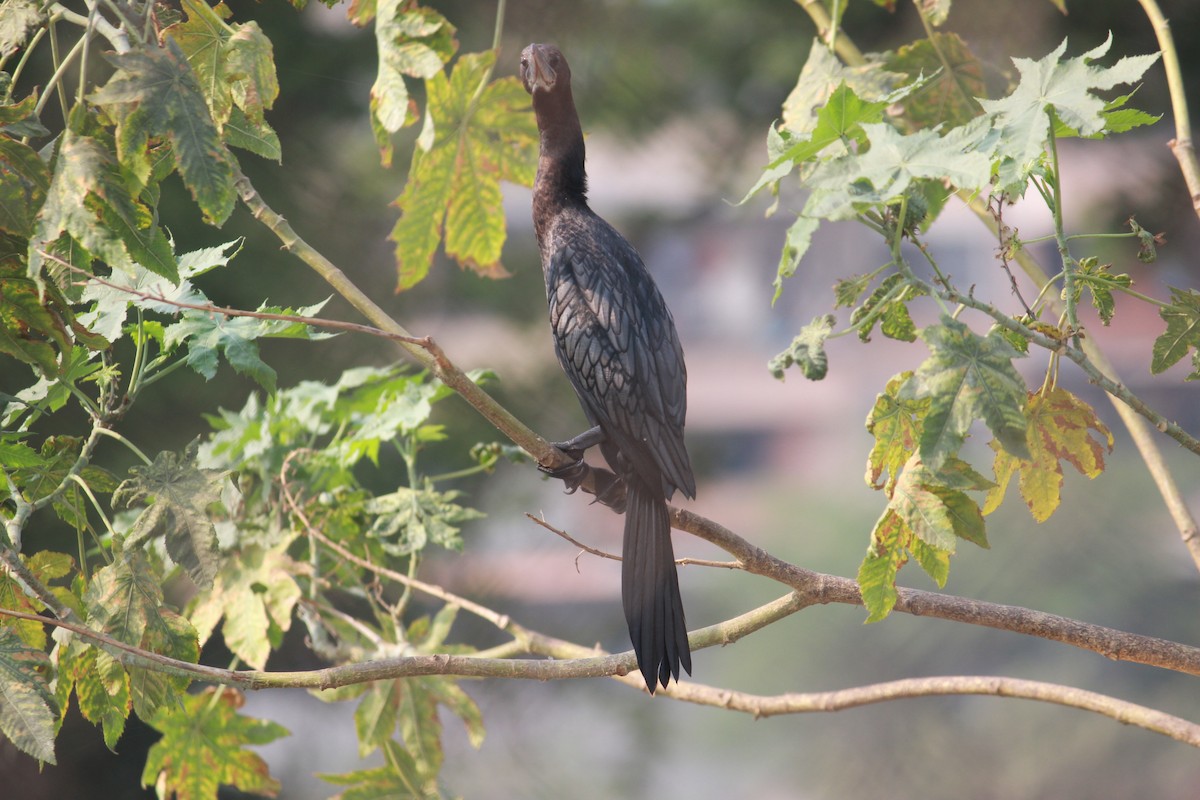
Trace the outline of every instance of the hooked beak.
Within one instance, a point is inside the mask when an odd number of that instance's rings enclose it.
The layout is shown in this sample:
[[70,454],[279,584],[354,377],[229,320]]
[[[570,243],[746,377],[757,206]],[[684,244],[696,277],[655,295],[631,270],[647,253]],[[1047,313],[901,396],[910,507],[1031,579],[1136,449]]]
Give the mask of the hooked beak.
[[550,63],[542,45],[535,44],[530,46],[529,71],[529,85],[531,93],[537,90],[548,91],[554,87],[556,79],[556,73]]

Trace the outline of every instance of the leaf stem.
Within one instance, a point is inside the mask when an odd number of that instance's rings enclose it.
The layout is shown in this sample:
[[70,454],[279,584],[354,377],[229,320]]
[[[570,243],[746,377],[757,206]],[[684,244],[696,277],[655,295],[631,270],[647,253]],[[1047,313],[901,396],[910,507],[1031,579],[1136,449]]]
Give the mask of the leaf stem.
[[99,427],[95,430],[100,434],[116,440],[125,446],[146,465],[150,465],[152,461],[146,454],[126,437],[110,427]]
[[1062,191],[1061,168],[1055,132],[1056,115],[1050,109],[1047,113],[1048,125],[1048,148],[1052,165],[1052,181],[1050,185],[1053,200],[1051,204],[1054,224],[1054,231],[1063,268],[1064,289],[1064,301],[1067,325],[1075,339],[1077,346],[1079,341],[1079,326],[1077,314],[1077,293],[1075,287],[1075,279],[1076,263],[1070,253],[1068,241],[1065,232]]

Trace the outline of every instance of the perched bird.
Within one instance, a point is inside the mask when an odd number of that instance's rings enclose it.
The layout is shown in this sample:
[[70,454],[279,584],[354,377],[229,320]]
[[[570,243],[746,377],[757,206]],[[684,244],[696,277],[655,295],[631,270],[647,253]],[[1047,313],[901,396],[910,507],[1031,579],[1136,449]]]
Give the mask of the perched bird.
[[[521,53],[520,78],[532,98],[540,136],[540,156],[533,194],[533,219],[541,257],[556,354],[593,428],[557,446],[579,460],[587,448],[596,444],[625,487],[622,586],[623,607],[638,665],[650,692],[679,676],[680,666],[691,674],[691,658],[671,539],[667,503],[676,490],[694,499],[695,481],[683,438],[686,409],[686,368],[672,316],[636,249],[611,226],[591,210],[587,202],[584,140],[573,98],[569,65],[557,47],[532,43]],[[569,481],[572,467],[550,473]]]

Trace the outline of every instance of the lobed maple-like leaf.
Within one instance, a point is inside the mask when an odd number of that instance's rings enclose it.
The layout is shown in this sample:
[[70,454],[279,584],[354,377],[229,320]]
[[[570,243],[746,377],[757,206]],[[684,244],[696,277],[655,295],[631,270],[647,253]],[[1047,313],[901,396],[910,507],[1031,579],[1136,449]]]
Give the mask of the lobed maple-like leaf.
[[207,641],[218,623],[224,619],[222,631],[225,643],[238,657],[256,669],[264,669],[272,648],[282,645],[283,635],[290,629],[293,609],[301,596],[301,590],[293,576],[304,573],[307,568],[286,554],[293,536],[271,547],[250,543],[224,557],[210,591],[196,596],[189,609],[188,615],[201,641]]
[[898,572],[907,560],[905,545],[912,535],[896,512],[888,507],[873,530],[871,544],[861,564],[856,578],[868,616],[867,623],[882,620],[891,612],[898,598],[895,583]]
[[0,230],[15,237],[28,238],[33,235],[37,212],[44,203],[50,184],[50,174],[45,164],[34,149],[25,143],[0,135]]
[[858,335],[861,341],[868,342],[875,325],[879,324],[881,333],[889,338],[910,342],[915,341],[917,332],[906,305],[909,301],[925,293],[923,289],[907,280],[903,275],[896,273],[887,277],[851,314],[851,324],[858,327]]
[[1166,330],[1155,340],[1152,351],[1151,372],[1155,374],[1161,373],[1179,361],[1191,350],[1194,369],[1185,380],[1200,380],[1200,290],[1170,287],[1172,304],[1159,309],[1160,316],[1167,324]]
[[1001,132],[1001,159],[998,184],[1003,190],[1018,194],[1023,191],[1026,180],[1042,159],[1050,131],[1051,119],[1055,118],[1085,137],[1101,133],[1105,130],[1105,101],[1093,93],[1139,80],[1146,70],[1158,60],[1160,54],[1126,57],[1110,67],[1097,67],[1091,63],[1104,56],[1112,44],[1111,32],[1106,42],[1078,57],[1063,58],[1067,45],[1066,39],[1053,51],[1040,60],[1013,58],[1021,79],[1011,94],[999,100],[980,100],[982,105]]
[[[169,351],[185,343],[188,349],[186,363],[209,381],[216,376],[220,353],[236,371],[253,379],[269,392],[276,391],[277,372],[261,358],[257,340],[261,338],[287,338],[317,340],[328,338],[334,334],[315,330],[304,324],[289,321],[248,317],[229,317],[202,311],[186,310],[179,321],[165,328],[163,345]],[[257,311],[278,314],[301,316],[314,316],[324,307],[326,300],[308,307],[292,309],[261,305]]]
[[245,748],[249,745],[263,745],[289,735],[289,731],[276,723],[243,716],[238,712],[245,702],[241,691],[227,687],[214,687],[195,694],[181,695],[179,708],[165,708],[147,721],[163,735],[150,749],[142,776],[142,785],[155,788],[159,796],[179,800],[217,800],[220,786],[229,786],[244,792],[274,797],[279,793],[280,783],[270,775],[268,764],[256,753]]
[[[114,547],[114,561],[94,573],[83,598],[89,622],[114,638],[131,645],[193,663],[198,659],[199,650],[194,629],[188,622],[165,606],[160,584],[161,576],[154,574],[144,555],[139,550]],[[110,653],[96,651],[96,671],[109,693],[114,693],[127,683],[134,708],[142,719],[150,719],[163,704],[169,705],[172,699],[187,689],[188,679],[140,668],[125,669]]]
[[984,522],[978,505],[964,491],[989,489],[994,485],[960,460],[950,457],[938,471],[929,470],[915,454],[907,462],[895,483],[888,507],[894,511],[913,535],[930,546],[951,555],[956,549],[957,539],[961,538],[985,548],[989,547],[984,530]]
[[113,752],[124,731],[132,705],[128,676],[114,682],[107,682],[103,679],[97,664],[97,656],[101,651],[79,639],[74,639],[65,647],[59,647],[58,655],[59,703],[65,709],[72,688],[74,689],[80,712],[85,719],[100,726],[106,747]]
[[[902,397],[900,391],[912,375],[912,371],[905,371],[891,378],[886,385],[884,391],[877,396],[876,401],[866,420],[867,431],[874,437],[875,442],[868,456],[865,479],[870,488],[882,488],[888,497],[892,496],[897,479],[904,465],[917,450],[922,424],[931,404],[928,398],[915,400]],[[880,479],[885,472],[889,475],[885,483],[881,484]]]
[[101,106],[114,107],[118,121],[118,140],[143,142],[152,137],[164,137],[170,142],[172,155],[181,177],[209,223],[219,226],[229,217],[236,199],[234,185],[235,163],[225,146],[197,78],[175,39],[167,38],[163,48],[147,48],[106,56],[118,70],[90,99]]
[[931,38],[923,39],[901,47],[884,63],[888,70],[902,73],[914,79],[924,75],[933,76],[928,82],[903,100],[904,120],[916,128],[961,125],[983,112],[977,98],[987,96],[982,65],[962,38],[954,33],[935,32]]
[[226,142],[278,161],[281,154],[278,137],[265,120],[264,111],[272,107],[279,93],[271,43],[254,21],[242,24],[230,24],[231,11],[222,3],[213,8],[202,0],[182,0],[182,10],[187,18],[164,29],[163,36],[174,40],[193,71],[216,124]]
[[0,628],[0,732],[18,749],[42,762],[56,764],[54,744],[56,719],[58,715],[57,704],[48,684],[51,672],[49,659],[42,650],[28,646],[11,630]]
[[961,137],[943,136],[931,130],[921,130],[905,135],[886,123],[868,123],[861,126],[871,147],[817,165],[805,182],[814,189],[803,210],[805,216],[833,219],[850,219],[856,216],[860,206],[886,204],[903,196],[909,189],[924,180],[946,181],[960,189],[971,191],[982,189],[990,182],[991,158],[978,150],[978,141]]
[[132,271],[136,262],[156,273],[173,280],[177,279],[175,261],[165,234],[155,222],[149,209],[131,195],[114,157],[101,140],[67,131],[61,144],[53,176],[30,239],[28,259],[30,274],[36,274],[46,261],[43,251],[49,251],[62,234],[67,234],[92,255],[121,270]]
[[1104,453],[1111,452],[1114,441],[1112,433],[1099,419],[1090,406],[1065,389],[1055,387],[1046,391],[1030,393],[1025,409],[1029,458],[1019,458],[992,442],[996,454],[994,465],[996,485],[985,498],[983,513],[988,515],[999,507],[1012,477],[1019,473],[1020,492],[1036,521],[1042,522],[1049,518],[1060,504],[1063,477],[1062,462],[1067,462],[1087,478],[1096,478],[1105,467]]
[[824,347],[825,340],[831,335],[836,321],[833,315],[826,315],[815,319],[808,325],[804,326],[786,350],[773,357],[768,364],[768,369],[776,379],[783,380],[785,376],[785,370],[793,365],[799,366],[803,375],[810,380],[821,380],[827,375],[828,360]]
[[530,186],[535,170],[536,130],[528,109],[528,96],[515,78],[496,79],[479,90],[494,61],[493,52],[462,55],[449,76],[439,72],[427,81],[428,101],[426,128],[415,149],[405,190],[395,202],[402,213],[392,232],[398,271],[398,291],[413,287],[426,276],[439,243],[444,236],[446,254],[485,277],[500,277],[506,274],[499,260],[506,234],[499,183],[503,180]]
[[210,587],[219,564],[215,529],[207,511],[208,507],[219,500],[224,483],[224,474],[213,470],[201,470],[195,464],[199,440],[194,440],[181,456],[169,451],[160,452],[150,465],[131,467],[129,477],[115,491],[112,501],[114,508],[127,508],[143,504],[147,506],[132,526],[127,539],[130,545],[143,543],[162,535],[170,556],[186,570],[198,587]]
[[[41,582],[48,585],[51,581],[65,577],[74,570],[74,561],[70,555],[44,550],[29,556],[20,556],[31,573]],[[32,614],[43,611],[44,605],[30,596],[13,575],[6,571],[0,577],[0,608]],[[44,623],[7,617],[0,620],[0,629],[7,629],[15,632],[22,642],[31,648],[43,649],[47,640]],[[6,469],[10,468],[11,461],[0,458]]]
[[[1116,289],[1130,288],[1134,280],[1127,274],[1114,274],[1110,272],[1111,264],[1099,264],[1095,257],[1087,257],[1080,260],[1073,276],[1074,286],[1074,302],[1081,300],[1082,292],[1086,287],[1093,304],[1105,327],[1110,323],[1115,313],[1115,304],[1112,292]],[[1066,289],[1062,291],[1065,299]]]
[[413,120],[412,104],[405,76],[426,80],[438,74],[457,50],[456,28],[437,11],[398,0],[379,0],[374,10],[375,32],[379,66],[376,79],[371,90],[370,110],[372,127],[384,167],[390,166],[393,152],[390,136]]
[[815,38],[810,45],[809,54],[795,86],[784,102],[782,109],[782,121],[784,128],[794,134],[803,134],[812,130],[818,123],[820,112],[840,86],[845,85],[858,96],[872,102],[881,100],[895,88],[904,76],[888,71],[879,61],[872,61],[860,66],[850,67],[843,64],[821,40]]
[[936,472],[949,457],[957,453],[974,419],[983,419],[1003,448],[1017,457],[1029,457],[1026,439],[1026,422],[1023,412],[1026,394],[1024,382],[1013,366],[1012,359],[1020,355],[995,329],[985,337],[978,336],[965,324],[949,317],[943,317],[941,323],[924,328],[920,333],[932,353],[905,386],[901,396],[911,399],[929,398],[931,407],[924,421],[919,450],[922,460],[928,468]]

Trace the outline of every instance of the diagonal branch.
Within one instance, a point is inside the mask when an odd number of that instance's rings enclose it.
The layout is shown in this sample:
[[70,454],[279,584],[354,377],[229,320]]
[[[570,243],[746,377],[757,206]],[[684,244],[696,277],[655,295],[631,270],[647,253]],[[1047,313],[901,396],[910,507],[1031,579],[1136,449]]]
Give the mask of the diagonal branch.
[[[1200,676],[1200,648],[1087,623],[1053,614],[926,591],[898,589],[897,611],[1001,629],[1058,642],[1095,652],[1108,658],[1144,664]],[[734,556],[746,570],[789,586],[811,603],[863,604],[857,585],[852,579],[807,570],[775,557],[716,522],[677,507],[669,507],[673,527],[709,541]],[[428,349],[401,341],[400,345],[461,396],[501,432],[543,464],[556,467],[575,463],[525,426],[471,380],[432,341]],[[336,267],[310,245],[300,239],[282,217],[270,209],[245,176],[238,177],[239,192],[252,213],[279,237],[285,246],[311,266],[381,330],[412,336],[375,304]],[[600,476],[612,473],[586,465],[581,488],[594,494]]]

